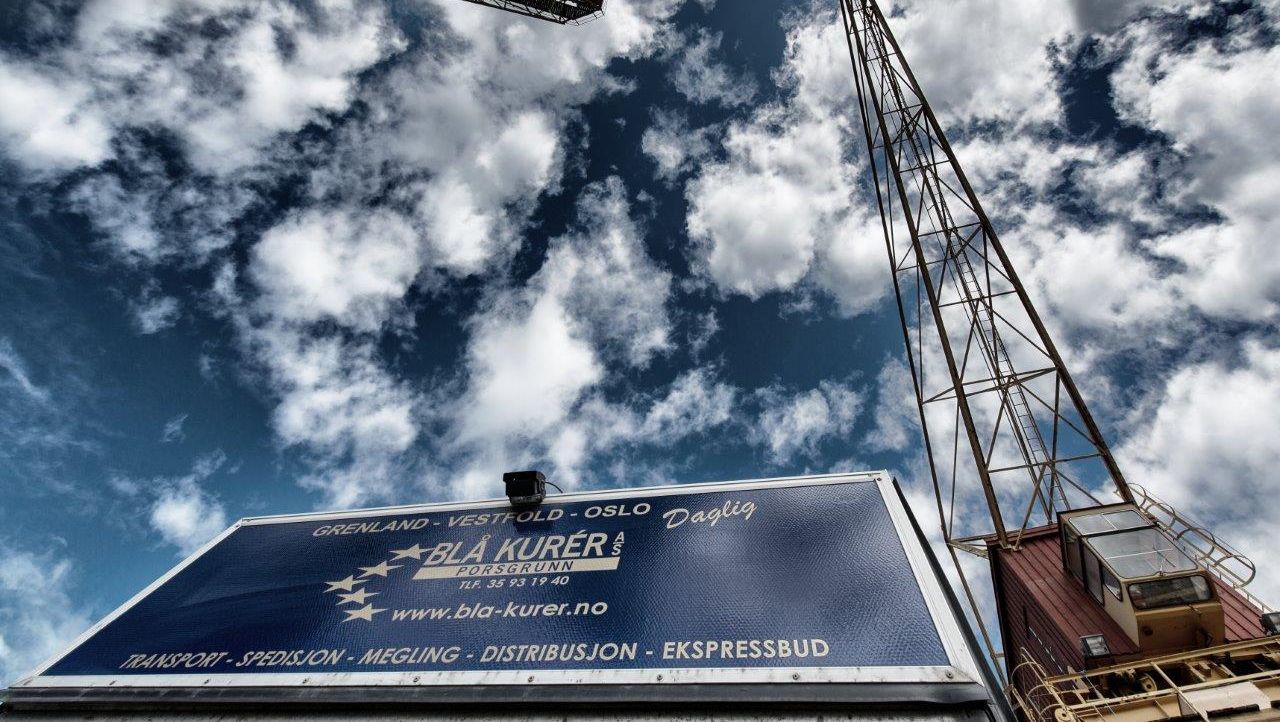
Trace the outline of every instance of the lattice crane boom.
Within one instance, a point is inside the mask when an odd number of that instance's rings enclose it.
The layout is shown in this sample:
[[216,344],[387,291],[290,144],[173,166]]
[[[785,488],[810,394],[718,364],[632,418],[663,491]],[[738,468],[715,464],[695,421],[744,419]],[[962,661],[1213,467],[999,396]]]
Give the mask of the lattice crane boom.
[[[1002,546],[1015,546],[1028,525],[1053,522],[1057,511],[1102,503],[1107,497],[1130,502],[1133,495],[944,133],[875,0],[840,0],[876,194],[938,506],[948,543],[981,553],[983,537],[994,533]],[[985,516],[965,507],[976,480],[985,504]]]

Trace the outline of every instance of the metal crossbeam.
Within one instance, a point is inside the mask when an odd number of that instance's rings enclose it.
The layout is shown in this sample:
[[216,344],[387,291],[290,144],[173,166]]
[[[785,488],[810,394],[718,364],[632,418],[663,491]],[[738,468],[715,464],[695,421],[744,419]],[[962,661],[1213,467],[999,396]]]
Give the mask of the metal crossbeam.
[[600,16],[603,12],[604,0],[465,0],[468,2],[560,24],[578,25]]

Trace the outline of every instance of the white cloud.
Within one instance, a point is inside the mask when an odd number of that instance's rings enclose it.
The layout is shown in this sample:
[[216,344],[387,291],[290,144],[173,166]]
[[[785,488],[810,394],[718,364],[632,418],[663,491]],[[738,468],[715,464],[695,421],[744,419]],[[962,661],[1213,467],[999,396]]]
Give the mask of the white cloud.
[[33,171],[64,170],[83,165],[95,166],[110,155],[111,127],[92,104],[90,89],[87,84],[53,70],[31,67],[0,57],[0,96],[6,99],[0,106],[0,139],[10,155]]
[[914,74],[941,120],[1003,120],[1018,123],[1057,120],[1061,111],[1049,49],[1051,43],[1064,43],[1075,24],[1069,5],[1055,0],[1028,0],[1012,3],[995,0],[897,0],[884,10]]
[[180,303],[175,297],[166,295],[157,295],[153,293],[144,293],[144,297],[131,304],[134,325],[138,332],[145,335],[153,334],[174,326],[180,316]]
[[488,439],[539,435],[560,424],[584,391],[603,379],[604,371],[593,349],[557,297],[549,294],[538,298],[527,308],[505,307],[481,321],[470,344],[469,361],[472,371],[472,390],[464,403],[460,441],[467,442]]
[[671,184],[698,164],[704,161],[711,153],[710,128],[691,129],[684,115],[676,111],[659,111],[654,114],[653,123],[643,134],[641,140],[641,149],[656,165],[656,178]]
[[71,561],[51,551],[39,552],[16,548],[6,543],[0,545],[0,686],[7,686],[59,651],[90,625],[89,612],[72,599],[73,567]]
[[845,75],[841,84],[827,65],[847,66],[847,49],[837,23],[829,13],[821,13],[790,29],[781,78],[792,94],[788,100],[756,109],[747,121],[730,123],[724,137],[725,160],[702,165],[701,172],[686,186],[689,205],[687,228],[702,270],[722,291],[757,298],[769,292],[793,290],[805,281],[833,295],[845,313],[854,314],[867,310],[884,295],[887,285],[879,227],[859,197],[861,167],[847,160],[861,149],[853,144],[851,117],[852,87]]
[[184,427],[189,415],[184,413],[175,416],[167,420],[163,427],[160,440],[164,443],[170,443],[184,440],[185,436]]
[[92,217],[97,228],[105,234],[124,257],[130,260],[140,259],[157,260],[163,253],[161,236],[156,230],[151,207],[147,204],[144,196],[126,191],[117,177],[108,175],[92,176],[79,185],[71,194],[69,199],[73,208]]
[[[295,131],[325,111],[341,111],[352,101],[356,74],[404,46],[380,7],[336,0],[306,12],[284,3],[154,3],[143,9],[133,4],[96,2],[78,16],[77,42],[63,51],[60,61],[67,71],[98,89],[95,109],[122,127],[154,123],[166,126],[186,142],[191,160],[202,170],[224,175],[259,161],[259,155],[277,133]],[[156,38],[179,27],[194,28],[204,23],[217,23],[223,32],[214,37],[192,30],[181,31],[182,44],[153,42]]]
[[109,248],[127,263],[144,266],[175,259],[203,262],[232,242],[235,233],[233,223],[255,198],[254,193],[246,183],[218,183],[193,175],[173,179],[165,170],[165,161],[153,151],[127,141],[121,144],[125,157],[117,159],[120,170],[93,174],[76,183],[68,195],[70,208],[89,217]]
[[828,229],[831,235],[817,246],[812,274],[813,283],[834,298],[844,314],[851,316],[871,310],[888,294],[890,265],[883,241],[883,231],[878,216],[864,215],[861,211],[844,215],[835,227]]
[[404,296],[419,271],[422,256],[417,232],[400,216],[386,211],[334,212],[312,210],[290,218],[267,231],[254,249],[251,273],[263,295],[258,304],[262,310],[279,320],[309,322],[328,318],[358,330],[376,331],[388,317],[389,308]]
[[[774,290],[792,288],[808,271],[813,255],[817,216],[821,211],[813,207],[815,198],[802,183],[764,168],[752,168],[753,163],[747,158],[746,167],[717,165],[707,168],[689,187],[691,207],[688,219],[688,231],[691,239],[704,245],[707,274],[721,287],[754,298]],[[734,128],[730,130],[730,141],[747,150],[757,141],[768,141],[760,137],[743,138]],[[781,141],[791,147],[800,138],[788,138]],[[806,140],[821,145],[821,140],[809,135]],[[788,147],[781,152],[794,153],[803,149]]]
[[672,383],[666,395],[654,402],[645,415],[637,436],[650,443],[667,446],[677,440],[731,422],[738,394],[732,386],[714,380],[711,369],[695,368],[683,374]]
[[1109,339],[1118,334],[1130,334],[1134,328],[1166,323],[1173,320],[1183,305],[1176,286],[1155,262],[1140,252],[1123,229],[1112,224],[1083,230],[1045,205],[1028,208],[1024,222],[1006,235],[1007,242],[1020,248],[1019,255],[1024,283],[1034,288],[1034,296],[1045,310],[1071,330],[1107,334],[1096,339]]
[[[454,444],[478,450],[489,466],[497,459],[515,459],[542,444],[556,461],[563,479],[572,477],[594,439],[608,430],[574,423],[579,406],[593,388],[604,380],[610,366],[641,367],[669,346],[670,324],[666,307],[671,275],[655,266],[645,252],[639,230],[631,219],[622,184],[613,179],[588,188],[579,200],[579,226],[569,234],[553,240],[544,265],[524,288],[500,295],[482,315],[475,319],[467,353],[469,374],[467,391],[457,402],[458,423]],[[479,483],[487,476],[473,472],[463,476]]]
[[1150,480],[1151,488],[1177,505],[1200,510],[1211,518],[1233,521],[1254,515],[1280,488],[1271,472],[1280,462],[1280,417],[1273,412],[1280,400],[1280,350],[1253,339],[1246,342],[1239,362],[1211,361],[1190,364],[1174,372],[1157,395],[1153,406],[1138,409],[1137,429],[1123,446],[1120,453],[1137,474],[1133,478]]
[[722,42],[722,35],[699,29],[694,38],[683,38],[683,47],[677,56],[669,78],[673,86],[681,95],[696,103],[716,103],[726,106],[737,106],[749,103],[757,92],[754,80],[749,75],[737,75],[726,65],[714,57]]
[[666,305],[673,277],[649,257],[643,241],[643,228],[633,219],[622,182],[615,177],[585,189],[578,202],[580,227],[569,235],[553,240],[547,258],[536,279],[545,296],[561,299],[592,340],[607,355],[621,357],[630,366],[644,366],[656,355],[670,349],[671,323]]
[[[1171,343],[1189,305],[1171,268],[1150,251],[1145,233],[1170,224],[1172,209],[1158,200],[1153,189],[1168,184],[1167,171],[1159,171],[1147,153],[1138,149],[1122,155],[1107,145],[1075,142],[1032,129],[1011,126],[967,138],[956,146],[956,154],[989,213],[1014,266],[1072,368],[1078,371],[1097,359]],[[1063,200],[1088,209],[1086,213],[1062,209]],[[1061,193],[1065,178],[1075,181],[1072,196]]]
[[270,384],[279,401],[271,416],[276,435],[286,447],[300,447],[313,455],[314,470],[300,481],[306,487],[324,492],[324,504],[336,508],[349,507],[371,499],[388,499],[405,480],[401,476],[403,457],[420,433],[414,410],[419,397],[412,387],[394,376],[379,360],[375,347],[367,339],[347,341],[335,336],[315,337],[295,327],[267,326],[246,331],[256,358],[269,359]]
[[194,485],[180,485],[163,491],[151,508],[150,523],[164,540],[178,547],[180,554],[189,555],[228,526],[223,508],[206,493]]
[[[334,0],[303,10],[285,2],[91,2],[74,15],[74,37],[44,49],[37,62],[0,64],[15,98],[55,93],[41,118],[7,106],[0,114],[0,138],[12,156],[57,169],[113,158],[118,163],[78,178],[70,194],[73,209],[88,215],[113,249],[134,266],[217,264],[210,310],[231,322],[268,393],[278,400],[271,416],[279,441],[316,465],[301,483],[324,492],[326,505],[391,497],[407,482],[425,405],[418,390],[400,378],[381,355],[379,335],[398,323],[411,324],[404,300],[416,283],[431,291],[467,275],[497,277],[523,243],[521,233],[542,194],[557,190],[568,151],[561,140],[570,124],[582,124],[576,105],[625,86],[605,70],[615,58],[651,55],[677,1],[613,0],[605,18],[572,31],[449,0],[426,10],[431,22],[420,45],[406,42],[383,6]],[[554,252],[536,305],[532,295],[519,301],[549,323],[559,313],[600,363],[644,364],[671,345],[664,303],[670,276],[646,262],[641,244],[605,233],[582,247]],[[260,191],[283,174],[300,179],[301,204],[251,244],[248,259],[224,254]],[[154,331],[172,322],[180,302],[150,295],[136,305],[139,330]],[[73,133],[90,146],[49,145],[55,133]],[[629,312],[607,320],[602,309],[613,303]],[[290,136],[312,123],[332,132]],[[157,152],[152,141],[177,145]]]
[[438,29],[451,43],[430,45],[399,62],[387,74],[364,87],[360,98],[372,109],[362,121],[342,127],[339,161],[312,174],[312,192],[318,197],[360,198],[382,194],[385,183],[393,183],[421,226],[431,250],[431,262],[445,273],[459,277],[486,273],[510,260],[521,242],[519,232],[541,194],[557,189],[565,156],[562,140],[576,105],[620,86],[604,70],[613,57],[639,57],[656,51],[659,29],[674,9],[675,2],[612,2],[604,18],[571,30],[449,0],[437,6],[446,26]]
[[30,400],[43,404],[49,401],[49,391],[33,382],[27,369],[26,363],[8,338],[0,338],[0,369],[4,370],[15,385]]
[[1185,265],[1182,282],[1185,292],[1200,308],[1213,315],[1256,321],[1275,318],[1280,312],[1280,264],[1269,240],[1280,233],[1280,215],[1270,191],[1280,183],[1280,151],[1272,141],[1273,130],[1280,121],[1280,102],[1267,79],[1280,72],[1280,48],[1252,49],[1227,54],[1206,43],[1186,53],[1168,52],[1165,39],[1141,26],[1133,30],[1134,50],[1112,77],[1117,107],[1125,118],[1165,133],[1189,159],[1192,175],[1185,194],[1216,209],[1224,220],[1153,239],[1152,251]]
[[[453,389],[438,389],[429,401],[385,364],[374,337],[402,317],[403,300],[415,282],[432,289],[449,278],[491,274],[513,258],[522,240],[520,233],[541,194],[557,189],[565,156],[560,140],[577,104],[617,86],[604,70],[613,58],[653,53],[659,27],[674,9],[674,2],[634,3],[618,0],[603,19],[572,31],[454,2],[441,3],[439,35],[450,40],[417,49],[359,90],[368,112],[338,128],[334,148],[322,150],[307,179],[313,207],[265,233],[244,275],[260,293],[246,305],[234,270],[221,276],[219,296],[227,299],[251,356],[260,364],[278,404],[272,418],[282,444],[300,449],[316,466],[302,484],[324,492],[326,505],[345,506],[372,499],[390,499],[417,477],[413,471],[424,424],[438,422],[443,406],[458,411],[440,433],[471,451],[525,434],[516,418],[554,418],[576,403],[613,358],[641,364],[670,345],[663,304],[670,277],[649,265],[631,227],[603,228],[617,219],[600,217],[600,235],[554,243],[544,270],[526,291],[492,296],[488,311],[471,320],[466,406],[447,400]],[[492,469],[468,468],[457,488],[477,489],[492,482]],[[596,195],[600,214],[626,213],[623,195]],[[513,361],[505,350],[522,344],[542,356]],[[565,460],[578,448],[567,431],[557,447]],[[346,329],[340,335],[309,323],[332,320]],[[524,400],[520,415],[501,408],[502,400]],[[396,211],[369,209],[387,202],[387,188]],[[450,464],[455,451],[444,450],[437,466]],[[502,450],[486,457],[491,467],[502,463]]]
[[148,519],[151,527],[164,541],[177,547],[180,555],[189,555],[228,526],[224,507],[217,497],[202,488],[201,484],[215,473],[225,464],[226,456],[221,450],[197,458],[190,473],[177,478],[159,478],[147,483],[124,479],[112,480],[117,489],[127,494],[144,493],[151,497]]
[[848,434],[861,411],[863,403],[862,395],[850,388],[824,381],[817,388],[789,395],[776,390],[766,390],[763,395],[764,408],[759,419],[757,432],[768,449],[770,461],[775,464],[785,464],[798,454],[811,455],[816,453],[818,444],[831,437]]
[[1260,568],[1261,588],[1272,601],[1280,594],[1280,567],[1273,552],[1274,526],[1271,511],[1280,486],[1274,471],[1280,464],[1280,418],[1274,411],[1280,407],[1280,349],[1258,340],[1246,340],[1238,361],[1208,361],[1189,364],[1174,372],[1152,400],[1133,411],[1134,431],[1117,452],[1128,476],[1179,509],[1206,523],[1215,534],[1245,551]]
[[917,401],[909,370],[903,361],[895,357],[886,360],[877,376],[876,398],[872,431],[863,439],[866,447],[873,451],[892,451],[905,452],[913,460],[922,456],[922,448],[909,448],[910,444],[920,438],[919,417]]

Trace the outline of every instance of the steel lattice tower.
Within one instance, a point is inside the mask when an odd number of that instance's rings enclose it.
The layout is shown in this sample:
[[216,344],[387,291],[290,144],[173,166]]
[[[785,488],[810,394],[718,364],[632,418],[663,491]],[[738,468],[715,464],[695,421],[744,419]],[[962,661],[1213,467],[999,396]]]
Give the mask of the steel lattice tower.
[[[1120,470],[953,151],[875,0],[840,0],[841,12],[854,70],[867,147],[929,463],[945,537],[950,547],[985,555],[984,538],[991,534],[1006,548],[1016,547],[1026,528],[1055,521],[1056,511],[1133,498]],[[986,507],[970,508],[978,491]]]

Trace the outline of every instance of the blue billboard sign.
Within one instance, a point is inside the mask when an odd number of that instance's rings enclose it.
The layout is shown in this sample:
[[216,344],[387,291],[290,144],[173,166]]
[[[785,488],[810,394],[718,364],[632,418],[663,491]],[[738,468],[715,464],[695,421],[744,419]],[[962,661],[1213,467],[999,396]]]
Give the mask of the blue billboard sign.
[[243,520],[89,631],[70,648],[16,687],[352,684],[571,684],[806,681],[811,682],[931,682],[977,680],[976,661],[890,480],[882,474],[862,474],[556,495],[533,509],[514,509],[504,501],[431,505]]

